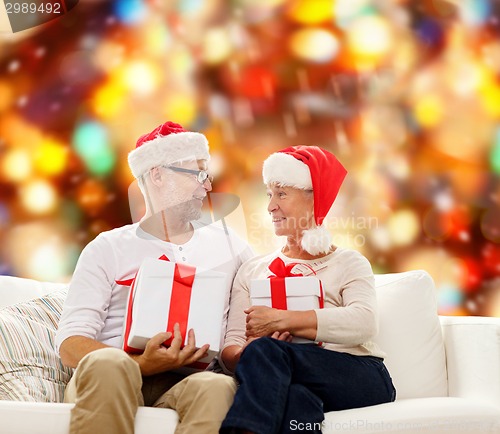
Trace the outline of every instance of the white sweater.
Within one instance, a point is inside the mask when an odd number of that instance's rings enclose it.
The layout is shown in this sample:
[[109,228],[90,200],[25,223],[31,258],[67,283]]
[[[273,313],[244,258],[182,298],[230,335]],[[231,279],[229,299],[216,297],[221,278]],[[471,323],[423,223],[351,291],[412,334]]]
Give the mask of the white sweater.
[[58,351],[62,342],[69,337],[75,335],[88,337],[114,347],[121,348],[123,343],[123,323],[126,305],[130,287],[115,282],[133,278],[145,257],[158,258],[164,254],[172,261],[228,273],[227,285],[226,313],[229,295],[235,274],[242,263],[254,255],[248,244],[230,230],[226,230],[219,224],[197,227],[192,238],[184,244],[178,245],[163,241],[143,231],[137,223],[101,233],[85,247],[81,254],[71,281],[56,337],[56,346]]
[[[294,262],[306,264],[313,268],[322,283],[324,294],[324,309],[316,309],[317,323],[316,341],[323,342],[323,348],[355,355],[385,357],[384,353],[371,341],[378,331],[377,306],[373,272],[367,259],[357,251],[338,248],[333,252],[319,260],[299,260],[288,258],[279,251],[268,255],[255,257],[244,263],[239,270],[235,279],[231,296],[227,330],[223,349],[231,345],[243,346],[245,340],[245,315],[243,311],[250,305],[249,291],[251,279],[264,279],[273,274],[268,269],[269,264],[278,256],[287,264]],[[305,275],[314,275],[308,267],[300,266],[293,271],[299,270]]]

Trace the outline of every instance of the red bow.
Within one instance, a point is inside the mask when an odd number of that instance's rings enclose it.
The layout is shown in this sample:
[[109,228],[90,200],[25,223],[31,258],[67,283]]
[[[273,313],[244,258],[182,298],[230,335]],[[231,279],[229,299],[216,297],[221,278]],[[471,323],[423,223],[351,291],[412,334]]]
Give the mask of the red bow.
[[272,261],[268,268],[274,275],[268,277],[272,279],[270,283],[271,287],[271,304],[273,308],[287,310],[287,303],[285,279],[287,277],[293,277],[304,276],[300,273],[292,273],[292,270],[298,263],[292,263],[285,265],[284,261],[278,257]]
[[303,276],[303,273],[292,273],[292,269],[299,263],[291,263],[286,266],[284,262],[281,258],[277,257],[271,263],[268,268],[275,276],[269,276],[270,278],[279,277],[283,278],[288,277]]
[[[292,263],[286,265],[281,258],[278,257],[272,261],[268,268],[274,275],[269,277],[271,279],[271,304],[273,308],[287,310],[287,303],[285,278],[290,277],[299,277],[303,276],[303,273],[292,273],[293,268],[297,265],[303,265],[311,269],[312,273],[317,274],[308,264]],[[323,308],[323,291],[320,281],[320,298],[319,302],[320,308]]]
[[[131,286],[133,283],[136,277],[137,273],[135,274],[133,278],[128,279],[124,280],[115,280],[116,284],[126,286]],[[166,255],[164,253],[162,256],[157,259],[161,259],[160,260],[170,261]]]

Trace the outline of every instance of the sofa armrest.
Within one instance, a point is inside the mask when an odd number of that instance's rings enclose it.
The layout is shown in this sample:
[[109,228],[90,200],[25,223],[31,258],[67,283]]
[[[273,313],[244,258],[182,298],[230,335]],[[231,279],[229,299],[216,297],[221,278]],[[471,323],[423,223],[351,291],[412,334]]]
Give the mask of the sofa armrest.
[[500,408],[500,318],[467,316],[463,317],[451,317],[441,316],[440,318],[445,346],[448,376],[448,393],[450,397],[474,398],[485,401]]
[[51,292],[67,286],[67,284],[61,283],[42,282],[37,280],[30,279],[11,276],[0,275],[0,308],[41,297]]

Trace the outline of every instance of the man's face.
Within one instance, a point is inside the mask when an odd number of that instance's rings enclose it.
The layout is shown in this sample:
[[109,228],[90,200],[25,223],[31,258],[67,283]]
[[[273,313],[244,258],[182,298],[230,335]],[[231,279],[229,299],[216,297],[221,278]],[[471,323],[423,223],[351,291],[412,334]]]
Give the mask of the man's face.
[[[164,197],[165,209],[170,213],[175,213],[180,220],[187,222],[201,218],[201,212],[203,201],[206,197],[208,192],[212,190],[212,185],[210,179],[205,180],[202,185],[198,180],[197,172],[201,170],[208,171],[207,160],[192,160],[181,163],[172,164],[173,169],[166,167],[162,167],[163,173],[165,180]],[[196,173],[183,172],[175,170],[177,168],[191,170]]]

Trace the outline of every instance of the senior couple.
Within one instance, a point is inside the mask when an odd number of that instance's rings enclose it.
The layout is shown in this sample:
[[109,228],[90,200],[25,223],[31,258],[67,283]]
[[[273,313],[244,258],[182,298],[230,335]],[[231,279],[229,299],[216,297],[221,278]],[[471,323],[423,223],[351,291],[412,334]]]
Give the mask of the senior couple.
[[[263,177],[267,190],[269,213],[276,235],[287,237],[282,250],[263,256],[254,256],[250,247],[231,230],[215,224],[200,225],[202,202],[212,188],[212,179],[208,172],[209,150],[206,136],[168,121],[140,138],[127,160],[145,200],[147,210],[140,222],[102,233],[85,247],[76,266],[56,337],[56,344],[63,363],[76,369],[65,393],[65,401],[76,403],[71,414],[70,433],[133,434],[136,409],[143,405],[175,409],[180,415],[176,433],[250,433],[263,434],[295,432],[297,426],[320,426],[325,412],[392,402],[395,398],[395,389],[383,362],[384,354],[371,340],[377,332],[377,313],[373,274],[369,262],[358,252],[333,246],[323,222],[347,173],[334,155],[316,146],[288,147],[269,156],[263,164]],[[227,273],[227,298],[224,345],[216,364],[209,370],[186,376],[171,371],[203,358],[208,348],[190,330],[188,344],[182,347],[179,329],[175,326],[170,347],[162,345],[172,334],[159,330],[140,355],[129,355],[122,350],[125,307],[130,288],[122,283],[134,276],[144,257],[159,258],[164,255],[174,261]],[[251,279],[267,278],[272,274],[268,267],[278,256],[285,264],[302,263],[321,280],[324,293],[324,308],[304,311],[282,310],[261,306],[250,306],[249,291]],[[317,344],[293,343],[292,337],[306,338]]]

